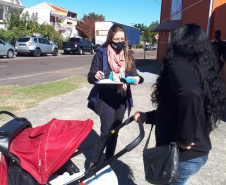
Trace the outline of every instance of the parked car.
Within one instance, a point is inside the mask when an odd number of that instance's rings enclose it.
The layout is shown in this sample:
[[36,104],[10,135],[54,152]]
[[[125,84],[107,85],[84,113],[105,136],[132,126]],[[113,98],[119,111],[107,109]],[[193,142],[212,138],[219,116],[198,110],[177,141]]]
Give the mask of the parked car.
[[153,45],[153,50],[157,50],[157,45]]
[[75,53],[77,52],[78,53],[81,55],[85,52],[91,52],[89,53],[94,54],[94,45],[89,41],[85,38],[70,38],[68,42],[62,42],[62,48],[60,49],[64,50],[64,54],[69,54],[70,52]]
[[58,46],[54,44],[52,44],[46,39],[41,37],[31,36],[27,36],[25,37],[20,37],[16,42],[15,48],[17,52],[17,55],[29,54],[30,53],[37,57],[41,56],[41,54],[53,54],[53,56],[57,56],[58,54]]
[[153,49],[153,45],[145,45],[144,49],[145,51],[150,50],[152,51]]
[[13,58],[15,51],[14,46],[10,45],[12,44],[7,43],[0,39],[0,56],[7,56],[7,58]]

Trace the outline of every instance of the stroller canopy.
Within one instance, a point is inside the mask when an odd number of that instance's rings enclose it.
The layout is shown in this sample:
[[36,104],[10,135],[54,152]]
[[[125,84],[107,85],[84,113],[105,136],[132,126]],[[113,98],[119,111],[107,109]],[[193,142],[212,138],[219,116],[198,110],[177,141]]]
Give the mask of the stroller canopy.
[[71,156],[87,136],[92,128],[93,124],[93,121],[89,119],[85,121],[69,120],[61,120],[53,119],[48,123],[42,126],[34,128],[30,128],[25,130],[16,137],[12,142],[10,146],[10,152],[15,155],[20,159],[21,167],[29,173],[41,184],[45,184],[48,180],[50,175],[60,168]]

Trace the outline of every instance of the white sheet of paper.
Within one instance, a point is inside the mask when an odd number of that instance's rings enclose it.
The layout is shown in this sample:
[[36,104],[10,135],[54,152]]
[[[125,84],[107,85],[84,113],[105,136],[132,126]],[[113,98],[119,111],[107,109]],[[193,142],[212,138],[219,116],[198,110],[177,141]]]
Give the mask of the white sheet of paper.
[[102,79],[98,81],[95,81],[96,84],[124,84],[121,82],[116,82],[109,79]]

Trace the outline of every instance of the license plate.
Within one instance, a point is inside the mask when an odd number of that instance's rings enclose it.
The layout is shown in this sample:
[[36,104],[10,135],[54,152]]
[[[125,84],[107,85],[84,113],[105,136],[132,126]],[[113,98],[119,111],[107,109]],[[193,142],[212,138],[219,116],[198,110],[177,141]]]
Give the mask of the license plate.
[[72,48],[67,48],[67,51],[70,51],[71,49]]

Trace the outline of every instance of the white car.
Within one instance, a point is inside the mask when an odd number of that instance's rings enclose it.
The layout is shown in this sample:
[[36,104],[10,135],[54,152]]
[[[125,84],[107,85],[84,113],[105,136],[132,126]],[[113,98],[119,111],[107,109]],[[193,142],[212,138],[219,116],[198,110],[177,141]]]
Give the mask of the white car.
[[15,51],[14,47],[10,44],[5,42],[4,41],[0,39],[0,56],[7,56],[7,58],[13,58]]

